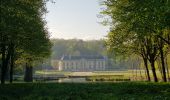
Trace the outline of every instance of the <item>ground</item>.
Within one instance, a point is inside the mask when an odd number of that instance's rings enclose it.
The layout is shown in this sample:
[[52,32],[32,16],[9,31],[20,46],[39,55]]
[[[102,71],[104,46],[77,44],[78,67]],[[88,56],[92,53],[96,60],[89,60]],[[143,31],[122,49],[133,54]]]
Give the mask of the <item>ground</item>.
[[[51,70],[47,71],[49,70],[45,70],[43,71],[37,71],[36,70],[35,75],[46,76],[55,76],[59,75],[70,76],[83,76],[81,75],[86,76],[100,76],[100,78],[102,74],[103,75],[112,76],[110,77],[114,76],[114,79],[115,78],[119,78],[130,79],[132,81],[145,81],[147,80],[146,77],[147,79],[146,75],[145,70],[130,70],[114,71],[102,71],[86,72],[66,72]],[[159,80],[161,80],[162,79],[161,74],[158,70],[157,73],[157,75]],[[150,76],[152,80],[153,78],[152,71],[150,69]],[[115,77],[116,76],[119,75],[119,77]]]
[[170,83],[157,83],[137,82],[123,82],[121,83],[20,83],[12,84],[0,85],[0,100],[170,100]]

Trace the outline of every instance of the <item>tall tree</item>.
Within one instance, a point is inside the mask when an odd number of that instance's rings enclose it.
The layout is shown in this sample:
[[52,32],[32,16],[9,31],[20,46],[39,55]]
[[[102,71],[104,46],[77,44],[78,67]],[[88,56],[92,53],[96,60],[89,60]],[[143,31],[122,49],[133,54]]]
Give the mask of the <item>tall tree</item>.
[[[104,0],[103,4],[106,6],[106,9],[101,13],[110,16],[111,20],[110,24],[111,24],[111,34],[113,34],[108,36],[109,38],[114,37],[119,37],[117,47],[122,51],[120,48],[121,45],[128,44],[127,47],[129,47],[132,43],[136,44],[134,43],[138,41],[142,44],[145,43],[145,48],[147,56],[146,56],[149,61],[150,61],[154,79],[157,83],[158,80],[156,74],[154,63],[159,53],[158,48],[158,46],[157,37],[161,38],[164,42],[168,43],[168,42],[164,40],[168,40],[166,36],[170,36],[168,32],[165,37],[161,30],[167,29],[165,30],[169,30],[169,23],[167,22],[169,19],[168,17],[170,12],[169,1],[167,0],[118,0]],[[115,35],[112,31],[113,31],[120,31]],[[114,44],[112,42],[112,41],[108,43]],[[131,35],[134,37],[132,40]]]
[[46,11],[45,5],[46,1],[47,0],[1,0],[0,6],[1,10],[1,14],[0,27],[1,27],[0,34],[2,36],[0,42],[1,46],[2,64],[1,83],[3,84],[5,81],[5,76],[7,71],[7,67],[9,64],[10,57],[12,62],[11,67],[11,75],[10,75],[12,78],[12,74],[14,59],[14,55],[16,48],[18,48],[28,53],[33,54],[39,53],[44,44],[49,44],[48,33],[45,27],[45,22],[43,19],[43,15]]

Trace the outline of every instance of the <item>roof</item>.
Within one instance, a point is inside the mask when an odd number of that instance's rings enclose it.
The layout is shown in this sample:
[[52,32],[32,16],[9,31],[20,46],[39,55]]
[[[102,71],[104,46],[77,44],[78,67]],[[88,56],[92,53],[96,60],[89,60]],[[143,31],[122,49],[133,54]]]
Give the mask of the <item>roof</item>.
[[97,56],[99,55],[95,56],[90,56],[92,55],[88,56],[72,56],[68,55],[70,56],[66,55],[68,56],[64,55],[61,59],[62,60],[74,60],[87,59],[87,60],[98,59],[104,60],[106,58],[102,56]]

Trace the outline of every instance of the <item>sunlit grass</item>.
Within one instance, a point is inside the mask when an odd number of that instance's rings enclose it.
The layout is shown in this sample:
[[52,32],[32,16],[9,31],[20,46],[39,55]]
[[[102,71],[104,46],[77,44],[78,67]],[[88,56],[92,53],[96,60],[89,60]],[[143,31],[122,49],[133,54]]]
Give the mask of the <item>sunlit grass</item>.
[[37,71],[36,70],[35,75],[56,75],[54,74],[59,75],[68,75],[72,73],[72,72],[59,71],[55,70],[50,70],[52,71],[46,70],[42,70],[44,71]]
[[[72,72],[58,71],[54,70],[48,71],[49,70],[46,70],[42,71],[37,71],[36,70],[35,75],[42,75],[42,76],[44,75],[49,76],[47,75],[51,76],[50,75],[56,76],[55,75],[73,76],[92,76],[96,77],[97,76],[103,78],[104,76],[114,78],[119,78],[119,76],[122,80],[122,78],[125,79],[130,79],[132,81],[145,81],[147,80],[146,73],[144,70],[133,70],[117,71],[102,71],[86,72]],[[158,71],[157,70],[157,75],[159,80],[162,80],[162,77],[160,72]],[[150,71],[150,76],[153,81],[153,75],[151,69]]]

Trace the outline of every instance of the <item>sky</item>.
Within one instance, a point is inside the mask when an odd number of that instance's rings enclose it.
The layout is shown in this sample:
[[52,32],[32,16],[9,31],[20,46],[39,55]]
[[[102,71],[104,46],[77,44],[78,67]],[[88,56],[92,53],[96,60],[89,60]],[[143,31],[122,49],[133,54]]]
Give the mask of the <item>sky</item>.
[[101,22],[101,19],[96,16],[101,12],[101,7],[99,3],[99,0],[55,0],[55,3],[48,2],[47,7],[48,12],[46,15],[47,26],[49,30],[51,39],[52,38],[56,38],[71,39],[84,39],[82,40],[103,39],[107,34],[108,28],[100,24],[99,22]]

